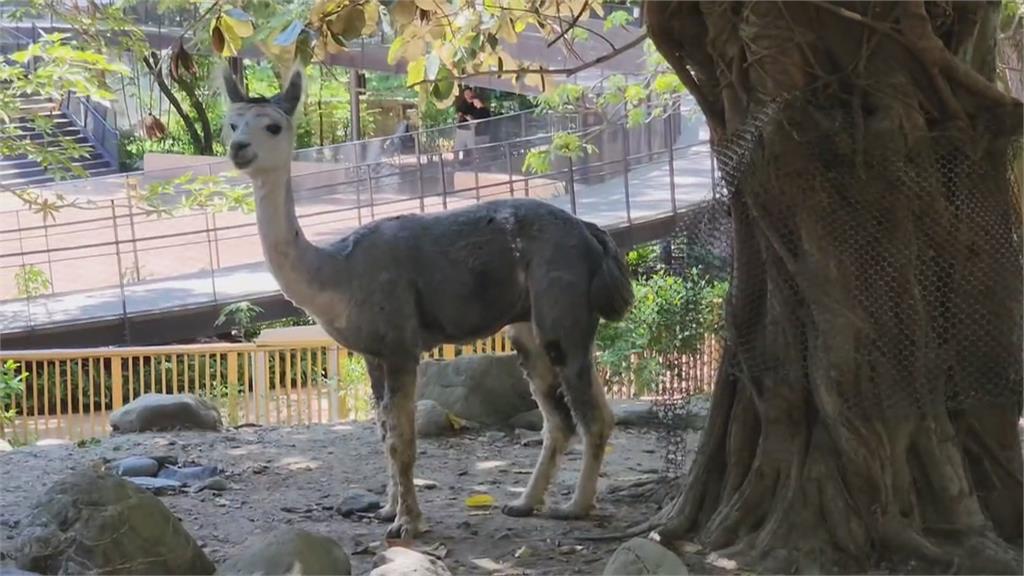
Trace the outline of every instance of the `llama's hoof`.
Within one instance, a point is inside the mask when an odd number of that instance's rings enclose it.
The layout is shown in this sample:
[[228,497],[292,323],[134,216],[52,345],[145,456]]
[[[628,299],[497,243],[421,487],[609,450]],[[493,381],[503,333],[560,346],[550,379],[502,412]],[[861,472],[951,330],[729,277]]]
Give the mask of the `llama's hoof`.
[[584,507],[571,504],[565,506],[558,506],[550,507],[545,511],[548,518],[559,520],[578,520],[585,519],[589,514],[589,507]]
[[532,516],[535,512],[535,506],[517,501],[503,505],[501,510],[504,515],[511,517],[527,517]]
[[383,508],[374,513],[373,518],[376,520],[384,522],[390,522],[394,521],[397,516],[396,508],[388,506],[388,507]]
[[408,518],[399,518],[389,526],[386,532],[386,538],[394,540],[409,540],[414,538],[419,534],[423,532],[423,528],[421,522]]

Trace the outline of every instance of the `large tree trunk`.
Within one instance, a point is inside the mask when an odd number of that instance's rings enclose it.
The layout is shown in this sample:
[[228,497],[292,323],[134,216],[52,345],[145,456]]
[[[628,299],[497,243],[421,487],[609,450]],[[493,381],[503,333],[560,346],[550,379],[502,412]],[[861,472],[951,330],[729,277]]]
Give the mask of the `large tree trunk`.
[[651,3],[646,8],[651,38],[696,97],[710,123],[735,229],[732,288],[727,307],[727,346],[713,398],[710,418],[684,493],[665,512],[661,535],[667,542],[691,538],[747,567],[777,573],[862,571],[883,565],[899,570],[1010,573],[1021,572],[1022,456],[1018,426],[1022,405],[1022,234],[1019,186],[1011,172],[1020,147],[1021,105],[993,88],[997,3],[842,3],[843,9],[823,2]]

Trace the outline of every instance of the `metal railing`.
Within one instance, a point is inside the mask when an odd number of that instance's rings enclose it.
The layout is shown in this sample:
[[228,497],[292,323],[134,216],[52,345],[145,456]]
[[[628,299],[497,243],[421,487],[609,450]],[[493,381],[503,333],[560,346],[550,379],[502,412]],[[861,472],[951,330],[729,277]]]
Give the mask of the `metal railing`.
[[[7,332],[177,308],[226,303],[276,294],[278,287],[266,270],[253,214],[196,210],[171,217],[157,217],[127,199],[151,187],[165,188],[168,205],[180,202],[191,182],[213,180],[225,187],[245,188],[251,184],[222,159],[204,165],[51,184],[48,192],[96,200],[88,208],[63,210],[54,223],[28,210],[9,211],[0,215],[0,331]],[[614,124],[589,133],[599,150],[572,160],[560,159],[547,174],[526,174],[521,164],[528,151],[550,143],[550,134],[470,148],[462,159],[450,153],[400,154],[375,163],[352,165],[303,160],[301,152],[292,166],[299,221],[313,242],[326,243],[368,221],[405,213],[433,213],[499,198],[518,197],[540,198],[605,227],[615,228],[669,216],[707,198],[714,170],[709,149],[692,131],[681,130],[683,117],[677,113],[634,128]],[[29,294],[26,278],[46,278]]]
[[61,109],[78,127],[87,138],[91,141],[115,170],[119,167],[120,135],[116,125],[117,121],[116,115],[106,108],[97,106],[88,96],[84,97],[70,92],[61,100]]

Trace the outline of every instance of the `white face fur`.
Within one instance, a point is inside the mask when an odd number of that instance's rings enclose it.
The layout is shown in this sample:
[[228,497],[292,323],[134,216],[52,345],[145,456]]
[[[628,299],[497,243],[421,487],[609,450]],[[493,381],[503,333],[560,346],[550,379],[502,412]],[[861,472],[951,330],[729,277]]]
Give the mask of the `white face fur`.
[[225,90],[230,102],[225,129],[228,146],[228,157],[237,169],[252,174],[288,169],[292,158],[294,145],[293,118],[302,97],[302,74],[298,71],[293,73],[285,90],[280,94],[268,99],[246,97],[236,83],[229,71],[225,71],[224,78]]

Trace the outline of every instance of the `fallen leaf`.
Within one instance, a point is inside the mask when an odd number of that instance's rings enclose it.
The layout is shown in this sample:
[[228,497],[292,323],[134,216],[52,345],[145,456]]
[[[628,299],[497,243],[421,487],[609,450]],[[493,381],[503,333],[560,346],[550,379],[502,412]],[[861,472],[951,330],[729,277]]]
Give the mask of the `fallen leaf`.
[[519,558],[525,558],[530,556],[533,552],[531,548],[527,546],[522,546],[514,553],[514,557],[518,559]]
[[476,508],[491,507],[495,505],[495,501],[494,497],[488,494],[475,494],[475,495],[468,497],[465,501],[466,506],[472,508]]

